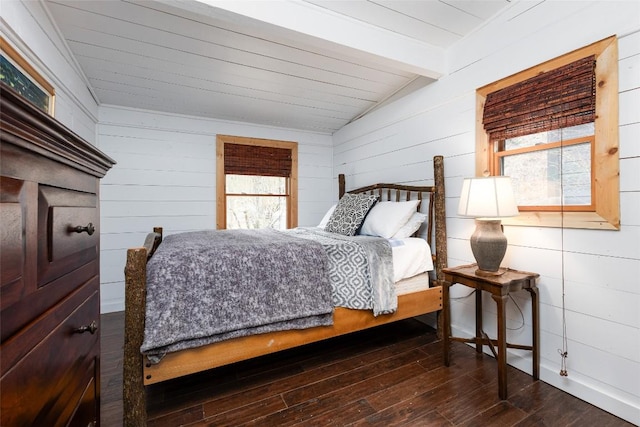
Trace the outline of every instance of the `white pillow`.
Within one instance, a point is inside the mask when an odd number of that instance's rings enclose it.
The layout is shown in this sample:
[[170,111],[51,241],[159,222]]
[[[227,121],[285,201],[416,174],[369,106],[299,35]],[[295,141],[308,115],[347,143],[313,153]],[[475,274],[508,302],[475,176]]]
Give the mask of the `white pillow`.
[[326,226],[329,220],[337,205],[338,204],[333,204],[335,205],[331,206],[324,216],[320,222],[317,227],[324,229]]
[[394,239],[404,239],[412,236],[422,225],[427,218],[426,214],[419,212],[414,212],[405,225],[404,225],[391,237]]
[[360,234],[390,238],[411,218],[412,214],[416,211],[419,200],[410,200],[412,201],[398,202],[386,201],[375,204],[366,217],[361,229]]

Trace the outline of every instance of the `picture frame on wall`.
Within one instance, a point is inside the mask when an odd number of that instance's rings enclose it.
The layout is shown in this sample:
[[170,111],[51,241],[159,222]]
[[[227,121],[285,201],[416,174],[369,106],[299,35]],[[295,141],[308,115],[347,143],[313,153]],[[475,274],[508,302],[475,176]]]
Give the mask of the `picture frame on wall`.
[[53,86],[42,77],[12,46],[8,44],[4,38],[0,37],[0,81],[35,105],[37,107],[53,117],[54,109],[55,92]]

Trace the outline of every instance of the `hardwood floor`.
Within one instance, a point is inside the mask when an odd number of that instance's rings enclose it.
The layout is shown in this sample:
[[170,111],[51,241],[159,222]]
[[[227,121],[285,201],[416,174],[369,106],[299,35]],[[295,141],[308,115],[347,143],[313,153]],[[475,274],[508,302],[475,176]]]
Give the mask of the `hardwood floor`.
[[[148,387],[148,426],[322,426],[328,425],[425,426],[631,426],[631,424],[540,381],[533,381],[530,376],[514,368],[509,368],[509,399],[501,402],[497,395],[497,369],[495,360],[487,356],[478,356],[471,347],[453,342],[452,363],[449,368],[443,367],[441,345],[434,330],[413,319],[238,364]],[[101,406],[101,426],[122,426],[122,353],[124,317],[122,312],[102,315]]]

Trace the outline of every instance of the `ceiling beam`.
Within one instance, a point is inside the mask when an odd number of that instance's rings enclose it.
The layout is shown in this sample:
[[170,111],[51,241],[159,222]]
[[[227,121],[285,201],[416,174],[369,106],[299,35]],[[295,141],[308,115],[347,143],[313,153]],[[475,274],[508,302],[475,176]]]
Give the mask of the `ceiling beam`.
[[288,40],[352,59],[359,62],[364,61],[435,79],[441,77],[445,72],[445,53],[443,49],[429,44],[334,12],[304,1],[296,0],[262,1],[239,0],[160,0],[166,4],[219,19],[226,19],[239,24],[243,17],[253,20],[250,24],[255,30],[268,25],[272,34],[275,29],[284,42]]

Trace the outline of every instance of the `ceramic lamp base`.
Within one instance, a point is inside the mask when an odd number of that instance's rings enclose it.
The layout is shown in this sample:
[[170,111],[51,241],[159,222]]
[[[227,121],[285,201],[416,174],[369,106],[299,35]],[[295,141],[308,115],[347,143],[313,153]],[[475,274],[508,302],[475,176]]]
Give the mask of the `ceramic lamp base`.
[[500,220],[493,220],[475,219],[476,229],[470,239],[471,248],[477,263],[478,269],[475,274],[487,276],[495,276],[503,274],[504,270],[500,271],[500,265],[506,252],[507,246],[507,240],[503,233]]
[[495,277],[503,275],[507,270],[502,268],[501,268],[497,271],[487,271],[479,269],[476,269],[475,272],[476,275],[482,277]]

